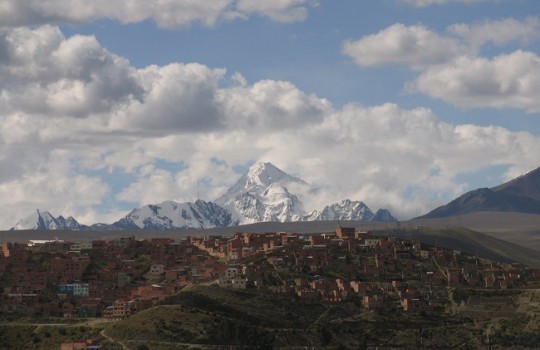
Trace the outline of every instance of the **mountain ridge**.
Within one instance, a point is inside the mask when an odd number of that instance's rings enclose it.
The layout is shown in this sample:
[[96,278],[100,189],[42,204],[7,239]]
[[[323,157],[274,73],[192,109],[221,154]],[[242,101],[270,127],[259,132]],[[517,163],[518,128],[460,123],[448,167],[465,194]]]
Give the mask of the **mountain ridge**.
[[[61,216],[54,218],[47,210],[46,220],[34,214],[18,222],[11,230],[32,229],[58,229],[62,228],[100,230],[165,230],[187,228],[205,229],[215,227],[223,227],[262,222],[284,222],[334,220],[380,221],[389,222],[397,220],[385,209],[379,209],[375,214],[363,202],[347,199],[327,205],[320,211],[305,212],[301,196],[317,193],[316,189],[304,181],[284,172],[270,163],[259,162],[255,164],[245,173],[222,195],[214,201],[204,201],[199,199],[194,202],[179,203],[169,200],[158,204],[150,204],[134,209],[124,217],[111,224],[94,224],[90,226],[81,225],[70,216],[67,221]],[[52,224],[39,224],[40,219]],[[297,193],[292,193],[291,188]]]
[[511,212],[533,214],[540,214],[540,167],[516,178],[504,183],[491,188],[479,188],[469,191],[446,204],[435,209],[416,219],[442,218],[455,216],[478,212]]

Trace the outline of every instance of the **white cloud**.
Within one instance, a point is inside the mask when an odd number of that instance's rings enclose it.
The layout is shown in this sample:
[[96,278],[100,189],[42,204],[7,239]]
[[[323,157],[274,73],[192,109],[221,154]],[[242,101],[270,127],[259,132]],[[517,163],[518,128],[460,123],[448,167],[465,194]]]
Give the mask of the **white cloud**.
[[[8,228],[37,208],[48,209],[58,215],[80,215],[85,223],[115,220],[114,214],[124,213],[111,200],[140,204],[157,203],[166,200],[194,200],[197,196],[197,181],[201,199],[214,200],[238,178],[235,167],[256,160],[267,160],[325,190],[305,204],[309,210],[345,198],[362,200],[375,209],[386,206],[401,219],[416,215],[461,193],[467,186],[456,179],[458,175],[496,165],[509,165],[509,174],[529,170],[530,165],[540,163],[540,139],[528,133],[517,133],[501,128],[445,124],[428,108],[407,110],[393,104],[368,107],[351,104],[338,109],[324,99],[306,93],[290,82],[266,80],[249,83],[239,74],[233,74],[236,85],[221,84],[228,79],[226,71],[197,64],[176,63],[136,69],[125,60],[105,51],[93,37],[64,38],[55,27],[41,27],[33,30],[23,29],[3,30],[2,38],[18,38],[4,41],[4,62],[0,67],[0,167],[0,207],[5,208],[0,215],[0,227]],[[497,95],[499,99],[511,99],[510,91],[531,92],[538,79],[534,73],[538,58],[531,53],[522,52],[488,61],[479,60],[477,69],[487,65],[486,72],[496,77],[499,85],[508,84],[507,95]],[[72,87],[62,87],[59,81],[85,85],[80,96],[102,102],[81,107],[50,105],[52,92],[32,91],[35,86],[58,86],[56,93],[71,93]],[[124,188],[119,189],[99,174],[105,171],[129,173]],[[62,63],[43,70],[40,63],[56,60]],[[456,66],[456,70],[475,63],[471,57]],[[36,93],[39,98],[16,99],[17,91],[26,96]],[[116,77],[123,82],[105,84],[100,82]],[[532,110],[537,108],[532,99],[527,104],[515,99]],[[104,216],[104,201],[113,213]],[[117,97],[106,99],[113,91]],[[511,77],[521,77],[519,84]]]
[[140,205],[150,204],[162,202],[164,198],[168,198],[171,200],[178,199],[182,194],[182,190],[186,188],[182,184],[182,178],[177,176],[166,170],[158,169],[150,165],[142,168],[140,176],[137,182],[132,183],[120,193],[116,196],[119,200],[138,203]]
[[188,132],[215,129],[222,126],[223,118],[215,102],[218,83],[226,72],[222,69],[212,69],[199,64],[183,64],[175,63],[162,67],[150,66],[137,72],[139,86],[145,91],[144,95],[139,101],[134,100],[123,110],[113,117],[111,126],[120,130],[131,130],[138,132],[152,133],[157,131],[161,133]]
[[540,88],[540,57],[534,53],[522,51],[516,51],[512,53],[498,56],[492,59],[461,57],[446,65],[432,67],[423,72],[415,81],[409,84],[409,88],[434,98],[438,98],[460,106],[473,107],[481,107],[485,106],[497,108],[510,107],[524,109],[531,113],[540,112],[540,102],[538,98],[538,92]]
[[168,28],[182,28],[197,22],[210,26],[216,24],[227,12],[233,1],[231,0],[200,1],[196,0],[165,0],[156,2],[143,0],[117,1],[94,0],[90,2],[82,0],[67,1],[57,0],[50,0],[46,1],[38,0],[19,1],[15,0],[4,0],[0,14],[0,23],[5,26],[15,26],[32,25],[48,23],[88,23],[103,18],[109,18],[116,19],[123,23],[135,23],[150,19],[155,20],[158,26]]
[[513,41],[518,41],[526,43],[539,37],[540,25],[540,20],[536,17],[529,17],[522,21],[511,18],[496,20],[485,20],[482,22],[471,24],[460,23],[450,26],[447,30],[451,33],[462,38],[462,40],[476,47],[480,47],[486,44],[490,43],[501,46]]
[[100,204],[110,190],[109,186],[100,178],[96,176],[90,176],[74,172],[69,160],[70,152],[62,150],[54,150],[46,154],[43,159],[36,158],[32,159],[33,154],[19,153],[26,157],[18,161],[26,163],[23,174],[10,180],[0,181],[0,205],[3,209],[0,219],[0,223],[4,229],[12,227],[18,220],[27,216],[35,209],[45,209],[50,211],[72,215],[87,208]]
[[448,27],[443,35],[422,26],[407,26],[400,24],[395,24],[375,34],[362,37],[358,40],[345,42],[343,46],[343,53],[349,56],[359,65],[368,66],[402,64],[419,71],[419,76],[413,81],[406,84],[406,91],[411,92],[418,92],[464,107],[520,108],[532,113],[540,112],[540,105],[537,101],[536,92],[538,88],[539,66],[539,57],[535,53],[519,50],[489,58],[480,57],[483,48],[490,44],[499,48],[512,43],[528,43],[539,38],[540,20],[536,17],[529,17],[521,21],[515,19],[487,20],[470,24],[459,23]]
[[420,68],[429,65],[443,63],[457,54],[463,53],[467,52],[467,48],[454,38],[440,35],[421,25],[411,26],[406,26],[402,24],[395,24],[375,34],[366,36],[358,40],[345,42],[343,46],[343,53],[353,58],[357,64],[365,66],[372,66],[394,64],[402,64],[410,66],[414,68]]
[[40,113],[77,117],[84,117],[92,113],[111,111],[115,105],[127,100],[140,97],[140,90],[135,81],[133,74],[135,70],[131,68],[126,60],[110,53],[101,47],[94,37],[86,36],[76,36],[66,39],[56,27],[44,26],[36,29],[22,28],[0,31],[0,40],[5,50],[5,63],[0,66],[0,88],[2,92],[0,99],[4,104],[4,111],[10,106],[14,110],[33,114]]
[[456,181],[459,174],[472,172],[495,165],[511,165],[514,169],[526,170],[532,164],[539,164],[540,156],[531,151],[540,145],[540,139],[527,133],[514,133],[503,128],[454,125],[442,122],[428,109],[403,110],[392,103],[368,108],[354,105],[349,105],[326,116],[323,122],[306,130],[300,135],[289,133],[272,135],[259,139],[256,145],[264,151],[262,158],[272,160],[288,171],[298,174],[311,183],[326,185],[327,189],[312,203],[307,203],[307,207],[316,208],[331,201],[344,198],[361,199],[374,208],[387,207],[402,218],[418,214],[418,206],[424,212],[434,206],[460,194],[466,189],[466,184]]
[[450,3],[459,3],[470,4],[484,2],[489,0],[399,0],[402,2],[418,7],[425,7],[433,5],[440,5]]
[[220,90],[219,101],[228,117],[228,123],[231,128],[245,128],[279,129],[302,126],[320,121],[324,115],[331,107],[328,101],[312,95],[306,95],[290,82],[280,81],[264,80],[249,86],[243,86]]
[[309,6],[314,6],[317,4],[312,0],[238,0],[236,6],[237,10],[243,13],[252,13],[268,17],[273,20],[279,22],[296,22],[305,20],[307,16]]
[[0,4],[0,26],[8,26],[12,27],[38,25],[49,23],[87,23],[105,18],[115,19],[123,23],[137,23],[146,20],[154,20],[159,27],[166,28],[184,28],[196,23],[200,23],[206,26],[213,26],[220,22],[237,18],[246,18],[253,14],[267,17],[278,22],[291,22],[302,21],[307,17],[308,9],[315,4],[310,0],[257,0],[214,0],[210,1],[190,0],[167,0],[153,1],[141,0],[119,1],[95,0],[91,1],[79,0],[66,1],[62,0],[3,0]]

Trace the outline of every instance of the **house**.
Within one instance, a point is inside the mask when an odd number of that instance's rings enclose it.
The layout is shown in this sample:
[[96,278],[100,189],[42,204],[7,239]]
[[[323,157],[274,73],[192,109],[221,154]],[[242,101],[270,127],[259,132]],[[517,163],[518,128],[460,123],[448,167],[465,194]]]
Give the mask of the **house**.
[[150,271],[148,271],[152,274],[156,275],[160,275],[164,273],[165,273],[165,266],[162,264],[153,264],[152,266],[151,264]]
[[8,258],[9,262],[16,265],[24,264],[29,257],[31,252],[27,250],[27,246],[21,243],[16,243],[4,242],[2,245],[2,250],[4,257]]
[[343,239],[351,239],[355,237],[355,228],[353,227],[345,227],[339,226],[335,229],[335,233],[338,238]]
[[103,310],[103,318],[105,318],[109,320],[118,320],[123,319],[130,315],[131,313],[129,305],[126,301],[118,300],[113,304],[113,305],[109,306]]
[[93,247],[92,242],[79,242],[71,244],[70,249],[72,251],[90,250]]
[[297,292],[297,297],[306,302],[310,303],[318,301],[320,298],[320,294],[316,291],[308,289],[302,289]]
[[247,279],[243,275],[241,271],[239,266],[231,266],[226,270],[225,274],[218,279],[218,286],[227,288],[242,289],[246,289],[247,285]]
[[97,339],[95,340],[78,340],[69,342],[65,342],[61,344],[61,350],[104,350],[108,349],[103,345],[99,345],[99,340]]
[[432,306],[426,301],[418,298],[404,298],[401,302],[401,307],[402,305],[404,311],[413,313],[418,312],[431,310]]
[[374,294],[376,295],[365,295],[362,300],[362,303],[365,309],[371,310],[372,309],[376,309],[382,306],[384,301],[383,296]]
[[66,284],[58,285],[58,293],[70,295],[75,296],[81,296],[85,297],[89,296],[89,284],[87,283],[76,283],[74,284]]

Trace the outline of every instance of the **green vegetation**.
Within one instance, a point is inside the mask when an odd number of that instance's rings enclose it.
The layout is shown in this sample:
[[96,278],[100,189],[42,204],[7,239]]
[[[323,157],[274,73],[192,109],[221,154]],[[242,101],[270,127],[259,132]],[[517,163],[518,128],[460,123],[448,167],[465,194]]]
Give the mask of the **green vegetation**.
[[[538,344],[540,334],[536,317],[520,313],[509,314],[507,309],[491,315],[487,320],[483,312],[473,313],[477,305],[472,305],[468,313],[447,314],[437,311],[414,314],[400,313],[390,308],[371,312],[365,312],[350,305],[339,305],[305,304],[290,297],[281,295],[269,295],[256,291],[238,291],[211,286],[193,285],[167,300],[168,305],[159,306],[142,312],[128,319],[112,324],[106,331],[107,335],[135,349],[176,349],[209,348],[213,346],[226,344],[238,348],[270,349],[275,348],[289,348],[311,346],[331,349],[379,346],[410,348],[481,348],[490,344],[508,348],[515,346],[529,347],[533,344]],[[458,300],[463,300],[465,310],[470,299],[477,303],[476,297],[482,294],[482,302],[488,305],[496,303],[502,298],[511,299],[514,311],[521,306],[519,300],[526,291],[478,290],[454,290],[453,297]]]
[[62,342],[91,339],[97,337],[102,329],[101,327],[92,327],[77,325],[68,326],[62,325],[43,325],[5,324],[0,326],[0,349],[10,349],[14,350],[19,349],[23,350],[30,349],[34,349],[39,350],[58,349]]
[[[103,342],[112,350],[125,348],[142,350],[206,349],[225,344],[233,348],[264,349],[304,347],[308,346],[331,349],[366,348],[378,346],[400,348],[529,348],[537,346],[540,341],[540,319],[536,309],[540,302],[540,292],[532,290],[449,289],[448,295],[457,306],[453,314],[436,311],[413,314],[396,311],[396,307],[389,307],[367,312],[350,304],[326,305],[318,303],[306,304],[290,296],[253,290],[234,290],[205,285],[191,285],[178,294],[166,299],[165,304],[143,311],[123,321],[99,323],[91,325],[74,324],[66,325],[28,325],[13,323],[0,325],[0,349],[56,349],[62,342],[95,338],[104,330],[104,335],[112,340]],[[492,307],[504,303],[504,308]]]

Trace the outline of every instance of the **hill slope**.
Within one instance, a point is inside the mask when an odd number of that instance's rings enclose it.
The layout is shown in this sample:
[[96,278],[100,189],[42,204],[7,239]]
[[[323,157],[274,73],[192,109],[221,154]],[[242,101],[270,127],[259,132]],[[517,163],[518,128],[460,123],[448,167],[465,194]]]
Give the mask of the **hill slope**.
[[511,212],[535,214],[540,214],[540,167],[511,181],[492,188],[481,188],[466,193],[447,204],[437,208],[425,215],[418,218],[442,218],[456,216],[476,212],[484,212],[488,211],[497,212]]

